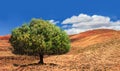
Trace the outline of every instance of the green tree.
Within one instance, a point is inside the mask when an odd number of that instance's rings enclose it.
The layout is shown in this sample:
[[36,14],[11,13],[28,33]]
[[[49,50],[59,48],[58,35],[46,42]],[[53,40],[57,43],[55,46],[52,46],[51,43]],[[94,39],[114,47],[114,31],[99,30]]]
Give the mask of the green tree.
[[50,55],[59,54],[63,54],[68,52],[70,48],[70,41],[68,36],[65,31],[64,31],[58,27],[54,25],[48,21],[47,21],[40,19],[32,19],[32,20],[29,24],[25,24],[20,27],[16,28],[13,30],[11,35],[10,42],[13,47],[13,52],[17,54],[21,54],[24,55],[22,54],[33,55],[39,55],[40,59],[39,63],[42,64],[44,63],[43,59],[44,55]]

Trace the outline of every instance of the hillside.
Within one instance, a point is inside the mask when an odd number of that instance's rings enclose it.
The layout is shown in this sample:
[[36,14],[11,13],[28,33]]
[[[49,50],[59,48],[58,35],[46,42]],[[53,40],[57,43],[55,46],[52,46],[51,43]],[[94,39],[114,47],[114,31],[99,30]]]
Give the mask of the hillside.
[[7,46],[5,47],[9,46],[10,46],[9,41],[10,35],[6,35],[4,36],[0,36],[0,47],[1,47],[4,46],[2,47]]
[[116,37],[119,37],[120,33],[119,31],[108,29],[95,29],[97,30],[92,30],[80,33],[81,34],[71,35],[70,37],[72,44],[71,42],[71,46],[77,47],[75,46],[80,47],[84,47],[95,44],[100,43],[104,41],[106,41],[112,39]]
[[0,40],[9,40],[10,36],[11,35],[7,35],[3,36],[0,36]]
[[[35,64],[38,62],[39,58],[37,57],[33,57],[22,55],[24,56],[18,55],[13,55],[10,49],[11,47],[9,43],[7,42],[3,42],[7,40],[0,40],[1,41],[0,44],[2,43],[2,46],[0,46],[0,71],[120,71],[120,32],[118,31],[107,29],[98,29],[96,30],[92,30],[80,33],[81,34],[72,35],[70,36],[71,42],[71,49],[69,53],[63,55],[59,55],[49,56],[45,57],[44,59],[46,63],[45,65],[41,65]],[[6,44],[9,44],[7,47]]]

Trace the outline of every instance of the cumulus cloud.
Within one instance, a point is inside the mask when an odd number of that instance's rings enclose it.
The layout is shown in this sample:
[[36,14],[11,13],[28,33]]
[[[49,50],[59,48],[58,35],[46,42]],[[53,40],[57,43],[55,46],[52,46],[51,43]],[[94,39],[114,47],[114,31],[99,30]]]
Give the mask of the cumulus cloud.
[[66,25],[69,24],[71,24],[71,28],[65,30],[69,35],[73,34],[77,34],[81,32],[88,31],[86,30],[99,29],[103,28],[106,29],[111,29],[120,30],[120,21],[119,20],[117,21],[112,21],[110,18],[110,17],[98,15],[92,15],[92,16],[85,14],[81,14],[77,16],[73,16],[70,18],[65,19],[62,23],[63,24],[63,28],[64,26],[67,27]]
[[84,29],[74,28],[70,28],[72,29],[68,29],[64,30],[70,35],[75,34],[77,34],[84,31]]
[[53,20],[49,20],[50,23],[55,24],[59,23],[59,21],[56,21],[52,19]]

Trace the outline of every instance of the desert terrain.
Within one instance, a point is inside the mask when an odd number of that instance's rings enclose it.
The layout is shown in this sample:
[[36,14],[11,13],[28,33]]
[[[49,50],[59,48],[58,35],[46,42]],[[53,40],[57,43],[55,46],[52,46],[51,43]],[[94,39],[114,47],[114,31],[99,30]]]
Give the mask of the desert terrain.
[[120,71],[120,31],[113,30],[109,29],[95,29],[97,30],[92,30],[80,33],[81,34],[71,35],[70,36],[71,44],[71,48],[69,52],[65,54],[61,55],[57,55],[45,56],[44,59],[45,64],[44,65],[40,65],[36,63],[39,61],[39,57],[35,56],[17,55],[13,54],[11,50],[12,50],[12,47],[9,42],[10,35],[2,36],[0,36],[0,71]]

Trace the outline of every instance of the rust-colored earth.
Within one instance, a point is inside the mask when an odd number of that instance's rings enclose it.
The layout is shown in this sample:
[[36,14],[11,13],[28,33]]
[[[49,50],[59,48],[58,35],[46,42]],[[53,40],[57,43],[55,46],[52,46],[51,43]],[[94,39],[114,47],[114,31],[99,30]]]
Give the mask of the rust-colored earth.
[[39,59],[38,57],[28,56],[22,55],[24,56],[18,55],[16,55],[11,52],[11,48],[9,41],[10,35],[4,36],[0,36],[0,71],[120,71],[120,32],[118,31],[107,29],[98,29],[96,30],[92,30],[84,32],[79,34],[73,35],[70,36],[71,42],[71,50],[67,54],[61,55],[48,56],[44,58],[44,60],[46,64],[42,65],[38,65],[37,63]]
[[97,30],[92,30],[81,33],[80,34],[72,35],[70,37],[72,44],[71,42],[71,46],[76,47],[84,47],[98,43],[102,43],[101,42],[115,38],[115,37],[118,38],[120,34],[120,31],[113,30],[109,29],[95,29]]
[[10,36],[11,35],[7,35],[3,36],[0,36],[0,40],[9,40]]

